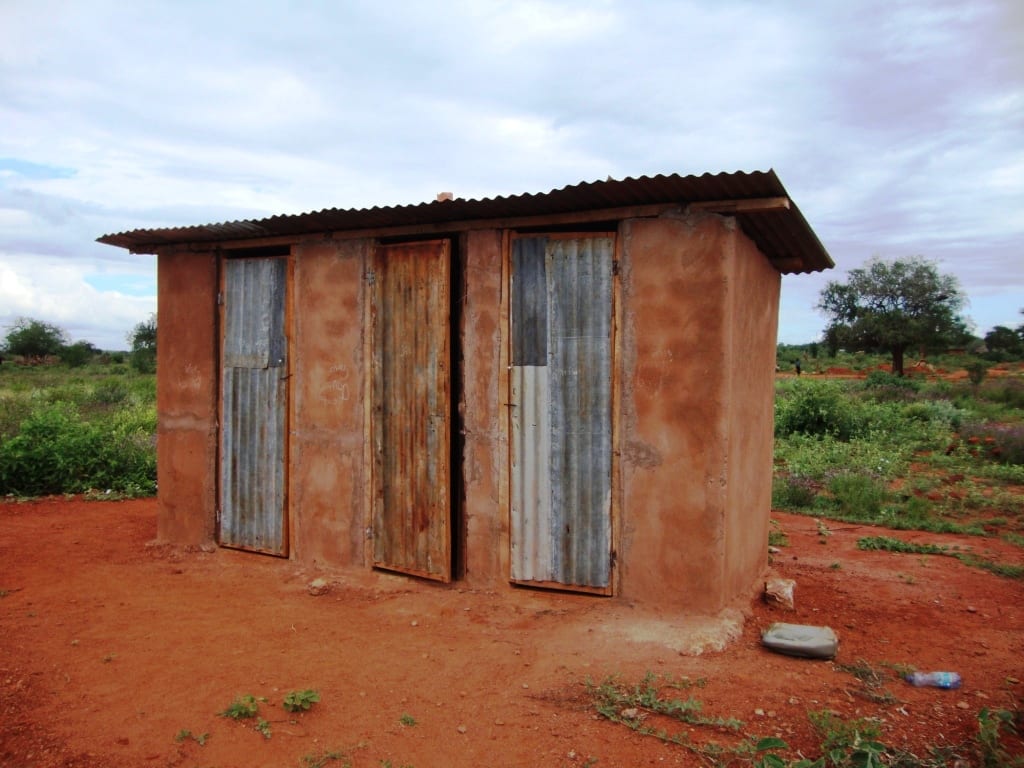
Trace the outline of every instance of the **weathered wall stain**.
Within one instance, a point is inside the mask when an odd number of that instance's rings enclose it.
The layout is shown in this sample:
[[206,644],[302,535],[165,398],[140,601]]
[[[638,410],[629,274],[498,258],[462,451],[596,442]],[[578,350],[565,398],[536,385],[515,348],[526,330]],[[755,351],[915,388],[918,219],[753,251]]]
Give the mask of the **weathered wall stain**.
[[624,452],[624,456],[626,460],[630,465],[648,469],[652,469],[659,466],[663,460],[661,455],[654,446],[639,441],[633,440],[626,443]]

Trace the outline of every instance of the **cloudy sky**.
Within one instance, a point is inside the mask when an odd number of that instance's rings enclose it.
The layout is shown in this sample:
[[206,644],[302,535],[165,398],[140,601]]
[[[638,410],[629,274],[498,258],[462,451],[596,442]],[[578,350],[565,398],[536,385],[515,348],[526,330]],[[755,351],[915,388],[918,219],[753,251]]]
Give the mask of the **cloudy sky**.
[[838,265],[832,273],[784,278],[779,339],[791,343],[814,340],[826,324],[814,307],[823,284],[875,255],[887,258],[923,255],[960,279],[977,332],[1024,321],[1024,1],[1006,0],[505,0],[274,2],[59,0],[0,0],[0,327],[23,315],[52,322],[106,350],[126,348],[125,333],[155,310],[155,259],[95,243],[96,236],[133,229],[206,223],[322,209],[418,203],[445,189],[468,198],[545,191],[582,181],[666,173],[775,170]]

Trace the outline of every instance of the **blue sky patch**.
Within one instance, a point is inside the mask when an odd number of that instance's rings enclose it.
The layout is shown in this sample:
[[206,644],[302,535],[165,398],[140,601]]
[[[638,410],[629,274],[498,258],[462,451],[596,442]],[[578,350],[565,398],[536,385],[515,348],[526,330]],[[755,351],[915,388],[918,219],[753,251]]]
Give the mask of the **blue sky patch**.
[[14,158],[0,158],[0,177],[8,174],[4,172],[11,172],[26,179],[37,180],[44,180],[70,178],[77,174],[75,169],[51,165],[34,163]]
[[137,274],[119,273],[86,274],[83,281],[100,292],[116,292],[127,296],[144,297],[156,296],[156,285],[155,280]]

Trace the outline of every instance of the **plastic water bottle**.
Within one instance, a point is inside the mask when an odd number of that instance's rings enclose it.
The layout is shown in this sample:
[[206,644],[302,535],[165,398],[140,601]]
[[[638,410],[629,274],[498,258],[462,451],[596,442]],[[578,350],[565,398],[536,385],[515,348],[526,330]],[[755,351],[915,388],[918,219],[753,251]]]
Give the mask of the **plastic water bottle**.
[[945,689],[956,689],[960,687],[962,681],[960,675],[954,672],[938,671],[934,672],[915,672],[908,674],[905,678],[907,682],[916,687],[923,687],[927,686]]

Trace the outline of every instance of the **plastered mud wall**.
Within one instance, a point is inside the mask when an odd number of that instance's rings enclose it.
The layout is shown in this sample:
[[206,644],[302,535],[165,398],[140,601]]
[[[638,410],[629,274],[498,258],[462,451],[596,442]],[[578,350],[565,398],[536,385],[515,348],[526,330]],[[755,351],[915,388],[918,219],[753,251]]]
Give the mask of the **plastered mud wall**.
[[158,418],[157,453],[159,499],[158,539],[179,544],[199,545],[211,542],[215,534],[218,370],[217,303],[218,278],[217,261],[215,254],[180,251],[160,254],[158,258],[157,401]]
[[363,565],[364,519],[364,493],[368,479],[363,463],[364,435],[363,285],[372,242],[366,239],[339,241],[318,241],[300,244],[293,249],[293,304],[290,345],[292,383],[291,392],[289,476],[289,514],[293,558],[311,564],[336,566]]
[[767,547],[772,485],[774,415],[774,372],[781,276],[748,238],[737,230],[730,256],[732,264],[729,295],[730,353],[728,409],[729,419],[728,477],[725,528],[725,568],[722,581],[723,599],[746,596],[761,583],[759,579],[767,565]]
[[[621,595],[633,601],[691,611],[714,612],[747,593],[764,563],[770,495],[772,401],[770,385],[777,309],[778,274],[729,219],[708,215],[627,221],[622,225],[624,321],[620,373],[622,411],[621,420],[622,533],[619,557]],[[733,536],[728,528],[737,526],[745,529]],[[738,319],[750,309],[751,319]]]

